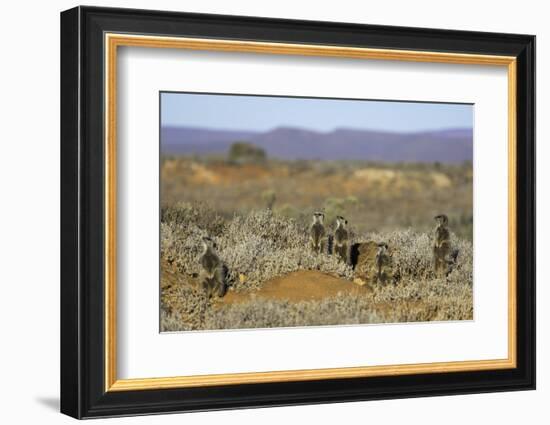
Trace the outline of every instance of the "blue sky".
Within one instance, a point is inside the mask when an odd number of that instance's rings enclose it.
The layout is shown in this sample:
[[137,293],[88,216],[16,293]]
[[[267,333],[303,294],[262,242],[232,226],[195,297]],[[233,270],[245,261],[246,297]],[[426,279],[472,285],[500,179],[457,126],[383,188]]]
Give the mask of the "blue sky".
[[216,129],[266,131],[281,126],[297,127],[326,132],[341,127],[399,132],[411,132],[449,128],[473,128],[473,105],[455,104],[347,100],[231,95],[220,95],[177,93],[161,93],[161,125],[168,126],[202,127]]

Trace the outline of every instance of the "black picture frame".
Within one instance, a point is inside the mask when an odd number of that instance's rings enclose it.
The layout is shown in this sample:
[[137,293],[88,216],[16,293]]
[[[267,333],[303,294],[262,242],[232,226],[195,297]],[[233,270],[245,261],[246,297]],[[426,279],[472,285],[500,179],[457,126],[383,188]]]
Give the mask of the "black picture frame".
[[[307,404],[535,389],[535,37],[530,35],[490,33],[305,21],[123,9],[77,7],[61,13],[61,413],[80,418]],[[104,41],[104,32],[130,33],[306,44],[514,56],[517,60],[517,367],[512,369],[288,382],[111,392],[105,392],[104,291],[104,159]]]

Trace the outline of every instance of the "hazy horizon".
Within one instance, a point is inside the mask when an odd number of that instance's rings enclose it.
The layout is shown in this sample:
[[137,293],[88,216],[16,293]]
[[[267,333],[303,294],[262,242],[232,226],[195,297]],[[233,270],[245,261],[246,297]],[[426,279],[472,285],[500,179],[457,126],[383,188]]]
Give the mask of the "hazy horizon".
[[279,128],[290,128],[301,129],[323,133],[329,133],[339,129],[400,133],[413,133],[462,129],[473,129],[473,104],[432,103],[385,100],[368,100],[282,97],[251,95],[231,95],[161,92],[161,127],[184,127],[211,130],[255,132],[267,132]]
[[328,134],[340,131],[348,131],[390,133],[401,135],[444,132],[455,131],[472,131],[474,128],[466,127],[444,127],[425,130],[416,130],[402,131],[384,130],[372,128],[348,127],[338,127],[328,130],[318,130],[303,126],[297,126],[281,125],[263,130],[252,130],[241,128],[230,129],[223,127],[210,127],[189,125],[169,124],[163,124],[161,128],[178,128],[194,130],[229,132],[256,133],[268,133],[276,130],[285,129],[307,131],[322,134]]

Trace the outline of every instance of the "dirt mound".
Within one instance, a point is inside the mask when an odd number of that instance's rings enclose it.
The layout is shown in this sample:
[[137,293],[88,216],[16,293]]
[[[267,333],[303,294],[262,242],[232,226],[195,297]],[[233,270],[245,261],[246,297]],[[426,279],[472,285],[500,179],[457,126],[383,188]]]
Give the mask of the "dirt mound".
[[372,291],[369,286],[359,286],[347,280],[316,271],[297,271],[270,280],[264,284],[260,290],[252,292],[240,293],[229,291],[224,298],[217,301],[222,304],[229,304],[245,302],[249,301],[255,297],[259,297],[274,300],[287,300],[293,302],[319,300],[330,297],[335,296],[340,293],[349,294],[366,294]]

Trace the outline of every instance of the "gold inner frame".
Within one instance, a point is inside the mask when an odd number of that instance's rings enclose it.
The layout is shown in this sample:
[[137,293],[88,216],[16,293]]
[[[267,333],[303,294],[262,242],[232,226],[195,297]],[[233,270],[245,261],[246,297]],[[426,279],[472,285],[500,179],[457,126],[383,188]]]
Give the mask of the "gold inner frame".
[[[516,353],[516,202],[516,58],[512,56],[503,56],[383,49],[244,41],[135,35],[105,33],[105,41],[105,189],[105,391],[120,391],[260,383],[416,374],[490,370],[516,368]],[[502,359],[371,366],[222,374],[130,379],[118,379],[116,371],[117,354],[116,295],[116,207],[116,183],[117,50],[120,46],[240,52],[272,54],[333,57],[420,62],[502,66],[507,67],[508,77],[508,325],[508,358]]]

